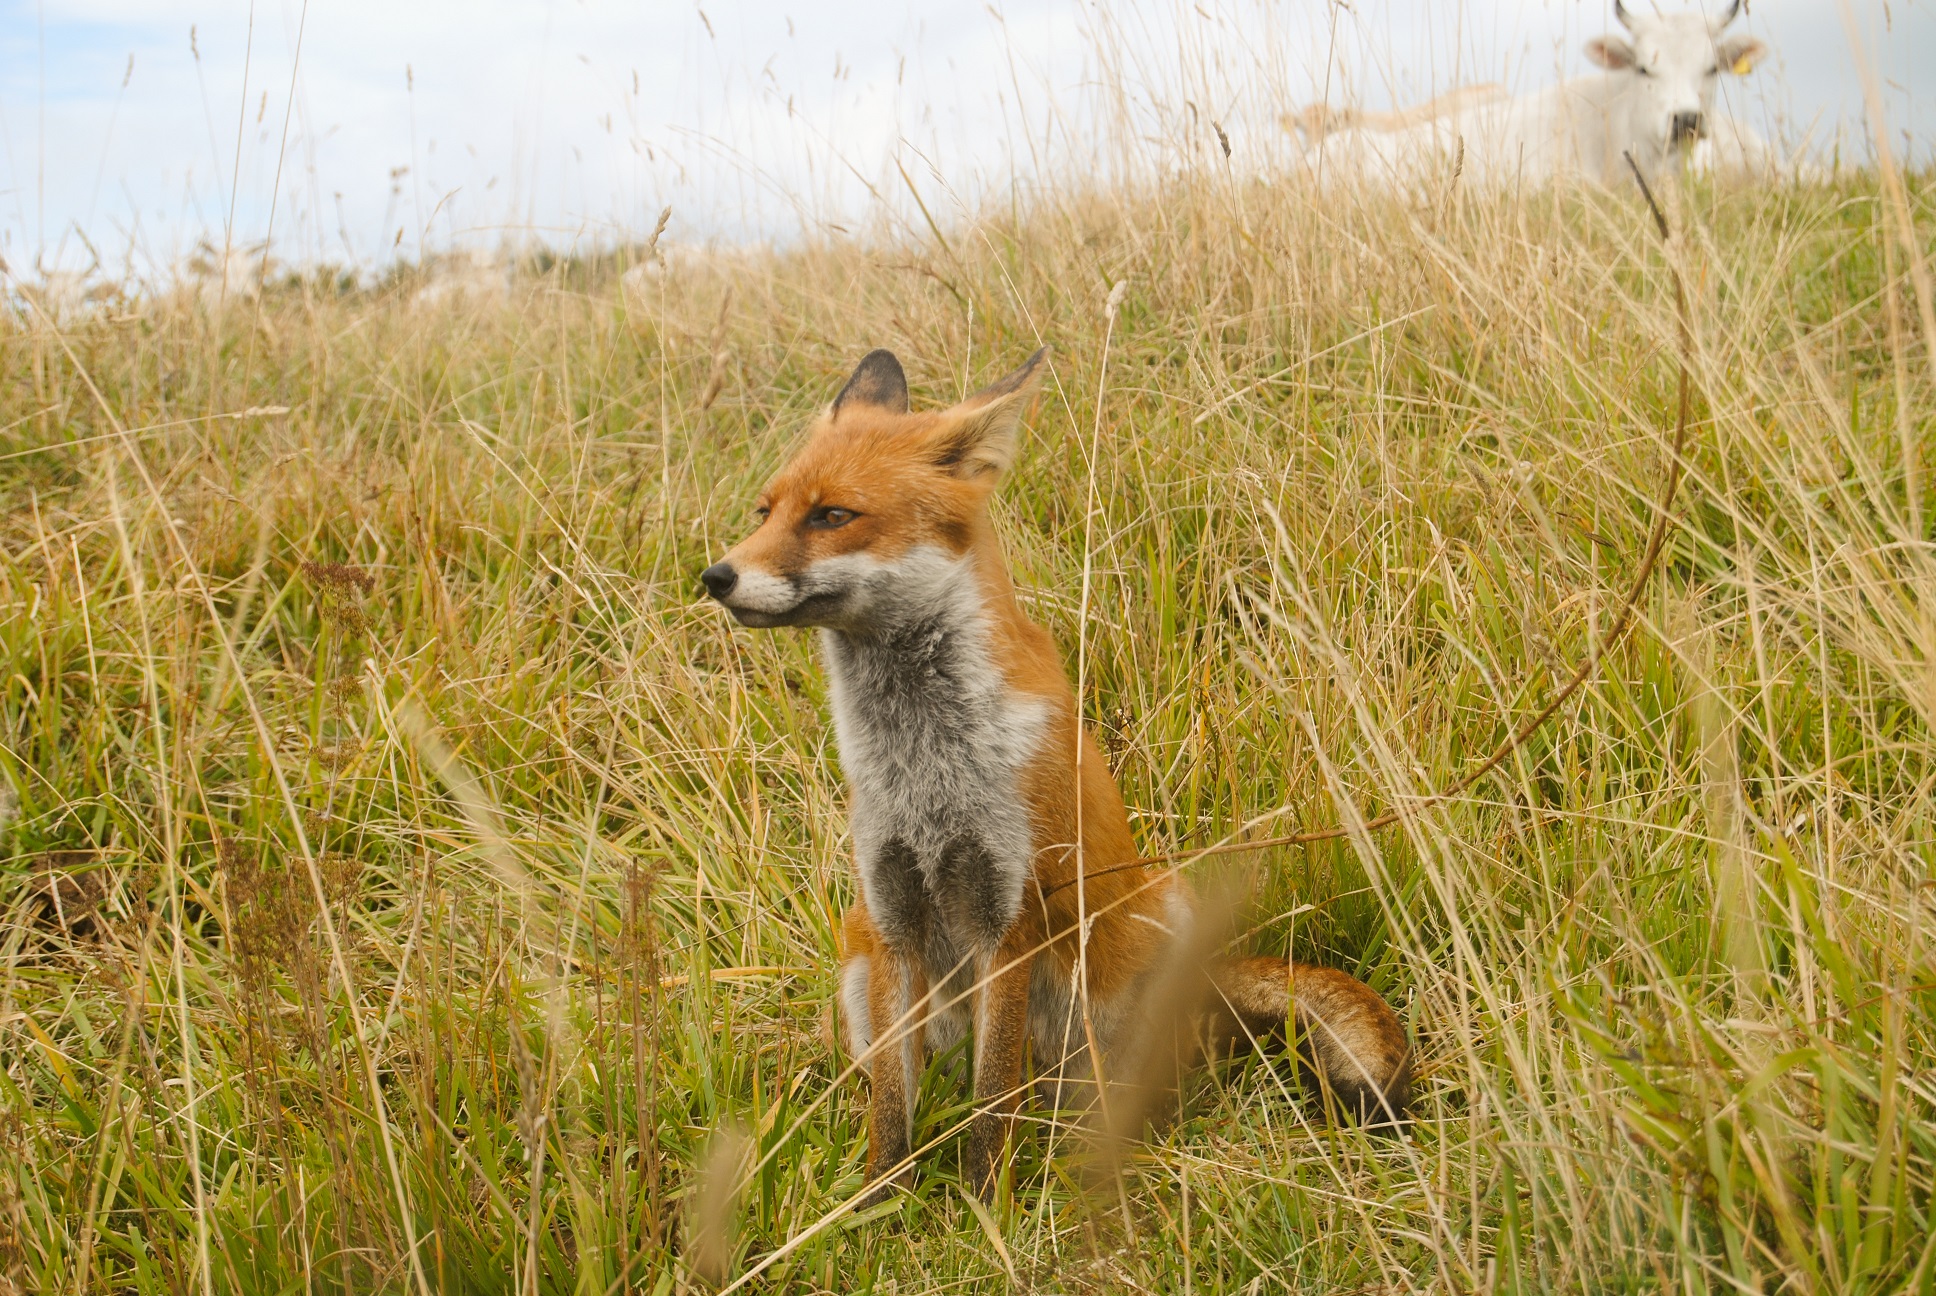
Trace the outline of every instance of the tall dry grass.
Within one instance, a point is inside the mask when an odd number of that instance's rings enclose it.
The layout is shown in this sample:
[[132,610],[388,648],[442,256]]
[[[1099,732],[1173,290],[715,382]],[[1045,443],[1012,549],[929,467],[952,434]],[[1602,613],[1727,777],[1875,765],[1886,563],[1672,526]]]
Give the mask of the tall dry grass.
[[[1936,410],[1911,261],[1931,248],[1930,182],[1676,191],[1665,254],[1638,199],[1599,191],[1387,200],[1237,180],[1224,171],[1117,193],[1065,193],[952,229],[804,245],[784,255],[682,262],[621,294],[622,255],[528,269],[508,303],[293,280],[225,311],[168,299],[54,328],[19,316],[0,335],[0,755],[8,787],[0,993],[0,1286],[43,1292],[817,1290],[1930,1290],[1933,1284],[1931,787],[1936,787],[1936,586],[1926,474]],[[1349,967],[1398,1003],[1421,1048],[1417,1128],[1398,1142],[1312,1123],[1288,1068],[1253,1057],[1193,1079],[1181,1119],[1129,1161],[1123,1193],[1088,1196],[1066,1139],[1030,1118],[1001,1209],[971,1206],[957,1175],[961,1058],[937,1058],[921,1094],[922,1171],[912,1196],[858,1217],[865,1097],[827,1035],[834,922],[851,897],[839,772],[808,639],[733,630],[699,599],[693,575],[746,527],[752,493],[865,348],[894,347],[924,402],[947,402],[1052,342],[1056,372],[996,513],[1030,608],[1081,661],[1084,698],[1150,851],[1366,817],[1453,782],[1574,666],[1631,579],[1668,463],[1675,329],[1665,256],[1693,290],[1695,421],[1663,571],[1583,696],[1469,794],[1407,814],[1398,827],[1248,862],[1244,943]]]

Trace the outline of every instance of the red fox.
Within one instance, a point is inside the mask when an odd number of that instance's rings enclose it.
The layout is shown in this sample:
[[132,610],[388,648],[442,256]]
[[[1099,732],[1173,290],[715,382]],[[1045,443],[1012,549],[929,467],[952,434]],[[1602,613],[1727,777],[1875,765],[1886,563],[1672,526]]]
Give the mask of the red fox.
[[[1050,635],[1023,615],[988,511],[992,491],[1016,455],[1019,428],[1045,366],[1046,347],[1013,373],[949,409],[913,414],[902,365],[885,349],[866,355],[798,452],[758,496],[756,530],[701,574],[705,589],[745,627],[811,626],[820,630],[839,752],[851,791],[851,824],[862,899],[844,915],[838,998],[846,1045],[870,1076],[869,1200],[880,1200],[911,1172],[912,1097],[925,1049],[948,1047],[973,1029],[973,1100],[967,1171],[982,1195],[994,1191],[1022,1086],[1025,1046],[1032,1046],[1036,1076],[1081,1085],[1120,1074],[1150,1042],[1150,996],[1191,929],[1192,896],[1173,871],[1131,865],[1138,857],[1121,794],[1088,732]],[[1305,1063],[1342,1106],[1381,1126],[1403,1122],[1410,1093],[1410,1045],[1396,1014],[1372,989],[1342,972],[1266,956],[1213,962],[1208,1029],[1229,1044],[1291,1027]]]

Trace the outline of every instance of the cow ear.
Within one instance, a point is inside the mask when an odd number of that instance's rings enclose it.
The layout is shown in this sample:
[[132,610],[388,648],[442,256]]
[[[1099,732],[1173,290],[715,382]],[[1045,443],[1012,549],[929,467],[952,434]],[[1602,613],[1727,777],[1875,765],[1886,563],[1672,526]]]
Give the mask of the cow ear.
[[844,407],[855,405],[865,405],[896,414],[906,414],[909,408],[909,396],[905,373],[898,359],[889,350],[877,349],[864,356],[833,402],[832,413],[837,420]]
[[998,476],[1008,468],[1015,458],[1020,423],[1035,398],[1050,350],[1046,346],[1029,358],[1019,369],[978,392],[939,416],[941,421],[932,462],[957,477],[968,480]]
[[1763,42],[1751,36],[1738,35],[1716,43],[1717,62],[1720,67],[1735,75],[1747,75],[1767,52],[1767,48]]
[[1621,70],[1635,66],[1635,55],[1633,49],[1625,40],[1615,36],[1608,35],[1590,39],[1585,46],[1585,53],[1590,61],[1607,70]]

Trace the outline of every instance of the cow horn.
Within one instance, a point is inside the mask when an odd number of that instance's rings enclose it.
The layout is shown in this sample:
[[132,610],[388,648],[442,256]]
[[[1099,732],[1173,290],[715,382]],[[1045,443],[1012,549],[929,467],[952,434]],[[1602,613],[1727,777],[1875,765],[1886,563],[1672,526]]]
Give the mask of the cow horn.
[[1630,15],[1621,0],[1613,0],[1613,15],[1623,28],[1631,29]]
[[1743,0],[1731,0],[1729,6],[1723,15],[1712,26],[1717,33],[1733,22],[1740,12]]

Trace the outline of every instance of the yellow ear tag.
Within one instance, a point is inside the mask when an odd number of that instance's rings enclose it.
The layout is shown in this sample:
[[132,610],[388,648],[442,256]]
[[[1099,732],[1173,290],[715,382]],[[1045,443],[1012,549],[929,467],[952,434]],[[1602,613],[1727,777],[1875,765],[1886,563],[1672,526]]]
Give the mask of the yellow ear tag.
[[1747,74],[1752,70],[1753,62],[1751,57],[1745,54],[1738,57],[1733,63],[1730,68],[1731,73],[1738,76]]

